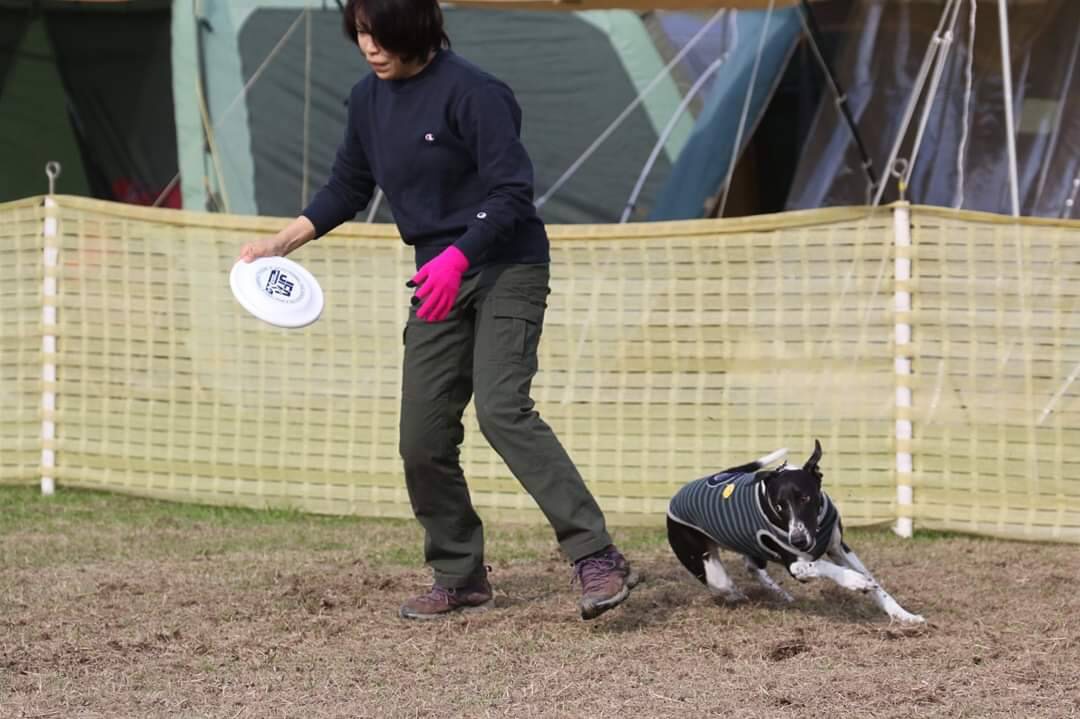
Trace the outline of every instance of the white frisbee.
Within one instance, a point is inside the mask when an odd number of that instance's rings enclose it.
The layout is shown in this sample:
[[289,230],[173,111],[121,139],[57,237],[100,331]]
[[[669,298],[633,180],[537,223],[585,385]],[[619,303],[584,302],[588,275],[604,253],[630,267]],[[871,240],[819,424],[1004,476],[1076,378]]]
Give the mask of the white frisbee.
[[295,261],[282,257],[262,257],[251,262],[237,261],[230,273],[230,284],[233,294],[241,305],[254,316],[274,326],[288,328],[304,327],[316,321],[320,317],[324,304],[323,292],[315,277]]

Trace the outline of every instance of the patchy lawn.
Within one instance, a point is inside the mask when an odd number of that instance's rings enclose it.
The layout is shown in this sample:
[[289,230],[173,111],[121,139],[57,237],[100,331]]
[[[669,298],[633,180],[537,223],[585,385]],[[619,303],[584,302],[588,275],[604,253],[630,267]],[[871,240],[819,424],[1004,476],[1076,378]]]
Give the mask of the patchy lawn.
[[773,567],[772,573],[798,600],[787,607],[770,600],[732,561],[727,564],[751,601],[737,606],[718,606],[669,554],[662,528],[616,531],[617,542],[647,577],[626,605],[586,624],[579,619],[569,569],[546,528],[489,526],[489,555],[498,608],[488,613],[425,623],[406,623],[395,616],[399,601],[427,587],[431,577],[420,565],[420,531],[414,523],[188,506],[71,490],[43,499],[34,488],[0,488],[0,717],[540,717],[916,717],[1080,717],[1079,546],[1012,543],[941,534],[902,540],[883,530],[849,532],[850,544],[901,605],[928,618],[926,627],[909,628],[890,622],[868,599],[820,580],[802,586]]

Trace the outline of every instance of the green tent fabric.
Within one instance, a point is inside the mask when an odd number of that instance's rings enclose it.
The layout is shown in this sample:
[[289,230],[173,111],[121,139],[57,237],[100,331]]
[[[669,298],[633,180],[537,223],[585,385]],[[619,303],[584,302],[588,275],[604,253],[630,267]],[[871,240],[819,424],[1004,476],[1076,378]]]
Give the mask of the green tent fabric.
[[[344,102],[352,85],[367,72],[366,64],[340,32],[340,10],[328,3],[325,9],[282,0],[228,3],[209,0],[200,4],[200,16],[177,12],[173,22],[173,76],[180,155],[180,172],[185,208],[223,208],[242,214],[295,215],[326,178],[345,122]],[[638,172],[681,97],[674,81],[663,72],[664,62],[637,15],[631,11],[547,13],[476,10],[447,7],[444,14],[454,50],[510,83],[524,111],[523,139],[533,158],[539,197],[651,82],[652,88],[634,112],[540,211],[551,222],[608,222],[617,220]],[[692,118],[686,117],[668,139],[665,153],[644,193],[650,199],[691,132]],[[206,143],[200,97],[206,97],[205,114],[213,131],[211,141]],[[213,68],[200,87],[199,66]],[[390,220],[385,206],[375,219]]]
[[[128,2],[81,3],[58,0],[0,0],[0,94],[7,85],[9,111],[0,114],[11,170],[5,173],[7,200],[45,190],[42,168],[46,160],[59,159],[66,169],[57,190],[131,202],[205,210],[293,217],[325,180],[344,126],[347,91],[368,69],[357,51],[340,32],[340,3],[293,0],[132,0]],[[533,158],[541,216],[550,223],[618,222],[643,166],[662,137],[661,152],[639,195],[633,220],[645,219],[692,132],[697,107],[670,122],[682,99],[681,71],[638,13],[626,10],[590,10],[550,13],[445,6],[445,18],[455,51],[510,83],[524,111],[523,139]],[[382,205],[375,220],[390,221],[389,209]],[[28,178],[23,185],[11,185],[11,176]],[[39,49],[22,53],[25,42]]]
[[78,145],[69,119],[64,92],[50,42],[42,19],[29,20],[27,11],[0,8],[0,43],[0,59],[7,67],[0,66],[0,156],[3,160],[3,170],[0,174],[0,202],[43,193],[49,189],[44,170],[47,161],[61,162],[62,173],[57,189],[72,194],[91,194]]

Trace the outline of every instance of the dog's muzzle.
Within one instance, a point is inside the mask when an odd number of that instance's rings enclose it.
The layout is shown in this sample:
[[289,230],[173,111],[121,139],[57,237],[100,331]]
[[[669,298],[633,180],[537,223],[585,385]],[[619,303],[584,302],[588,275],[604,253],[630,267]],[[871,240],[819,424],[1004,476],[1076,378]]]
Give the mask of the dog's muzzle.
[[789,542],[791,546],[801,551],[807,551],[813,546],[813,539],[805,526],[800,522],[798,523],[792,523],[789,527]]

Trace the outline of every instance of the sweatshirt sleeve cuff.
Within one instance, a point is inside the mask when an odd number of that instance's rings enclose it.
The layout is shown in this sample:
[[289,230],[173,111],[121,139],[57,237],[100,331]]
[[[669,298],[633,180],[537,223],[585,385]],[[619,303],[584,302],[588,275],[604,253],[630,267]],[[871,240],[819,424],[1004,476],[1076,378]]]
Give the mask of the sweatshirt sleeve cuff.
[[334,197],[325,192],[320,192],[300,214],[309,219],[315,227],[315,238],[320,238],[341,224],[351,219],[355,213],[350,213],[343,203],[337,202]]
[[468,229],[454,244],[467,258],[471,266],[476,266],[497,238],[499,232],[493,226],[481,220],[473,223]]

